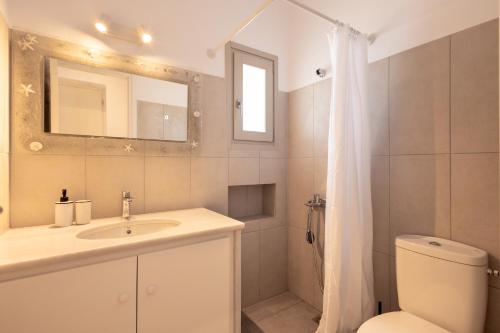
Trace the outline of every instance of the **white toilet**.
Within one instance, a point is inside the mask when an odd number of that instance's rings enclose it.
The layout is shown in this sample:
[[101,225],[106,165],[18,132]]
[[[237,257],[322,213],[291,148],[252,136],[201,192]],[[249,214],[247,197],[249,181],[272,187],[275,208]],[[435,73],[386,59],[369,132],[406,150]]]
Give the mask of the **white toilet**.
[[447,332],[460,333],[479,333],[483,332],[487,303],[487,265],[488,259],[485,251],[453,241],[431,237],[411,235],[396,237],[396,269],[399,304],[402,311],[388,313],[374,317],[363,324],[357,333],[443,333]]

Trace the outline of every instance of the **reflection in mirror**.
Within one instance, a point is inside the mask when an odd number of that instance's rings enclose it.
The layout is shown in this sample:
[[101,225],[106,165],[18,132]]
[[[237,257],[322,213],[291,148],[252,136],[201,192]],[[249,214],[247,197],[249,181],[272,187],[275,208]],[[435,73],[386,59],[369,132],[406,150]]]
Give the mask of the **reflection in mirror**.
[[90,136],[148,139],[186,142],[188,138],[188,85],[121,72],[72,63],[48,57],[45,62],[45,116],[44,123],[45,131],[51,133]]

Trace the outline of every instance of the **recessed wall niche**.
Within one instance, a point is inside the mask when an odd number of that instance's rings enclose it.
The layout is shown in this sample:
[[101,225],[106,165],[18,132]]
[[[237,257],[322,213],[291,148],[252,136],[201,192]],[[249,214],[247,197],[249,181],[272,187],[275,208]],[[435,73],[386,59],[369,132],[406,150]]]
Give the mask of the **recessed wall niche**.
[[276,184],[261,184],[259,185],[229,186],[228,190],[229,216],[243,222],[261,219],[267,217],[275,217],[275,202]]

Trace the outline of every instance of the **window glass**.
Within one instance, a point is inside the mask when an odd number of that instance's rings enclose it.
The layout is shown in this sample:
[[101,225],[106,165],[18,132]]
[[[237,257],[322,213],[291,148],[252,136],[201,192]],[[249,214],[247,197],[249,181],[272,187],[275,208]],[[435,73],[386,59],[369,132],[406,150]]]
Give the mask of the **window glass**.
[[266,70],[264,69],[246,64],[243,64],[243,86],[242,115],[242,127],[243,131],[265,133],[266,131]]

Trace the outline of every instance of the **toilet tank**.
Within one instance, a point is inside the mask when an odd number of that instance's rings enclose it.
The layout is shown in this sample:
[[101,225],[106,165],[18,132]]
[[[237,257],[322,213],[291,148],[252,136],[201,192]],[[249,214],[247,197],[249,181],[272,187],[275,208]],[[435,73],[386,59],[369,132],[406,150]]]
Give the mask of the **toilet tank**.
[[396,237],[396,269],[399,304],[401,309],[455,333],[482,333],[486,314],[488,286],[487,269],[488,257],[485,251],[453,241],[432,237],[412,235]]

